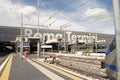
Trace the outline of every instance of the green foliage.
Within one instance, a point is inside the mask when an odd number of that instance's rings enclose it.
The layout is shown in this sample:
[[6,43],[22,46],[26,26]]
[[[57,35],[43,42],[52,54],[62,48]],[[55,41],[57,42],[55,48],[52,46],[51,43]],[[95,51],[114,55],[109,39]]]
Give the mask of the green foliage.
[[58,64],[61,62],[58,60],[56,60],[55,63]]
[[55,59],[54,61],[54,59],[52,60],[48,63],[53,64],[55,63],[58,64],[60,63],[60,61]]
[[93,51],[93,46],[92,45],[88,47],[88,52],[92,53]]
[[59,64],[61,62],[58,60],[56,60],[56,56],[55,58],[54,56],[52,60],[48,60],[47,57],[46,57],[44,61],[45,62],[52,64],[57,63],[55,64]]
[[50,64],[54,64],[55,62],[56,61],[52,60],[51,59]]

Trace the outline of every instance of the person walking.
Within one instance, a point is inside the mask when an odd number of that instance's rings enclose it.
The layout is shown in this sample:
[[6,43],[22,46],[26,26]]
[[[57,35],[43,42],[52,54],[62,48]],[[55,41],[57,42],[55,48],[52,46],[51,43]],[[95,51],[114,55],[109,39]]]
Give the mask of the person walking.
[[27,60],[29,52],[28,51],[27,49],[24,53],[24,57],[26,61]]

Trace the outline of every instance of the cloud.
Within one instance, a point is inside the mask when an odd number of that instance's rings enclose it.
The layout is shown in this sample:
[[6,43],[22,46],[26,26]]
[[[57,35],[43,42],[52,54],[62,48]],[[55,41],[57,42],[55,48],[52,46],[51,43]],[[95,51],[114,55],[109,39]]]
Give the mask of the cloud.
[[13,24],[16,26],[18,26],[18,21],[15,15],[16,14],[12,12],[12,6],[13,8],[12,3],[8,2],[11,0],[0,0],[0,26],[13,26]]
[[20,12],[27,16],[28,16],[34,12],[35,12],[36,8],[33,6],[24,6],[24,7],[20,9]]
[[[55,21],[56,22],[52,24],[51,27],[48,28],[53,29],[59,29],[59,26],[63,25],[67,23],[69,23],[68,27],[64,29],[67,30],[78,31],[95,32],[101,32],[101,34],[104,30],[106,33],[111,33],[111,32],[113,25],[111,27],[111,24],[114,24],[110,22],[111,21],[111,17],[109,12],[105,9],[103,8],[93,7],[95,6],[89,7],[93,4],[90,3],[93,3],[99,6],[96,4],[97,2],[90,1],[86,4],[82,6],[80,5],[79,7],[79,3],[81,3],[80,1],[85,1],[83,0],[76,0],[77,1],[73,3],[67,8],[64,10],[69,10],[69,8],[73,7],[74,9],[78,9],[73,11],[68,12],[63,10],[59,13],[50,19],[48,18],[52,15],[59,11],[60,10],[56,8],[54,9],[50,9],[56,6],[54,5],[53,7],[51,4],[51,2],[44,2],[41,6],[41,7],[45,7],[40,9],[40,25],[44,25],[47,26],[51,23]],[[0,0],[1,5],[0,6],[0,25],[7,26],[20,26],[20,15],[18,18],[18,14],[15,9],[14,5],[11,1],[10,3],[11,0]],[[18,12],[23,12],[24,16],[24,20],[23,21],[26,25],[29,20],[29,24],[37,25],[37,13],[31,18],[31,16],[36,9],[37,8],[33,5],[30,5],[22,3],[18,3],[17,5],[18,9]],[[109,26],[107,22],[105,24],[104,21],[109,21],[110,23]],[[99,23],[95,22],[99,20],[104,22]],[[92,23],[85,19],[93,20]],[[81,22],[77,20],[77,19],[81,19]],[[48,7],[48,5],[51,6],[52,6],[52,7]],[[34,27],[36,26],[32,26],[30,27]],[[83,2],[84,3],[87,1]],[[96,24],[91,24],[94,23]],[[106,26],[105,28],[103,27]],[[5,3],[7,4],[4,4]],[[89,25],[90,24],[92,25]]]
[[111,18],[110,14],[109,13],[106,9],[100,8],[95,8],[93,9],[87,9],[85,13],[84,12],[84,17],[91,19],[103,21],[110,20]]

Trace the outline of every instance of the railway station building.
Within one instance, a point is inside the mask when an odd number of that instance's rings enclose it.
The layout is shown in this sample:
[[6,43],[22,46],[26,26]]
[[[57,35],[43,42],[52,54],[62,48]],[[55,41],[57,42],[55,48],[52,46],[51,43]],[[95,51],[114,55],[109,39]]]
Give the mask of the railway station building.
[[[37,46],[38,42],[40,42],[41,48],[46,48],[45,51],[47,52],[51,51],[54,52],[58,52],[60,51],[65,52],[69,52],[74,53],[75,51],[79,51],[96,52],[102,52],[107,48],[109,44],[113,34],[103,34],[99,33],[83,32],[77,31],[61,30],[45,29],[41,29],[40,27],[39,31],[37,28],[32,28],[24,27],[23,30],[23,44],[24,48],[28,48],[31,53],[33,53],[37,51]],[[20,27],[2,26],[0,26],[0,52],[8,51],[19,51],[20,47],[21,38],[20,33]]]

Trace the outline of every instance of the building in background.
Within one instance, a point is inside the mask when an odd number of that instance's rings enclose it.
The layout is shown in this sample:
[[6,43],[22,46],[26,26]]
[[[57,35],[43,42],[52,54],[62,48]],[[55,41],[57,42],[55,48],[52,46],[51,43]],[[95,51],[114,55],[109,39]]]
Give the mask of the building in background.
[[[99,52],[104,51],[101,49],[106,49],[106,48],[108,45],[111,39],[112,35],[113,34],[106,34],[96,33],[86,32],[70,31],[65,31],[49,29],[39,29],[39,35],[37,32],[37,28],[29,28],[25,27],[23,33],[24,31],[24,40],[22,41],[27,42],[27,46],[29,43],[30,48],[30,52],[31,50],[32,52],[37,50],[36,46],[37,44],[37,39],[38,35],[40,36],[41,44],[48,45],[52,45],[52,50],[53,52],[64,51],[64,47],[66,47],[66,51],[69,52],[82,51],[95,52]],[[0,26],[0,43],[2,44],[6,44],[8,41],[11,45],[12,44],[13,49],[15,49],[15,47],[14,47],[17,43],[17,46],[19,41],[20,43],[20,37],[19,39],[20,32],[20,28],[18,27],[1,26]],[[0,51],[4,51],[4,48],[1,48]],[[46,50],[46,51],[50,51],[48,50],[50,49]],[[65,34],[65,39],[64,37]]]

